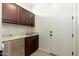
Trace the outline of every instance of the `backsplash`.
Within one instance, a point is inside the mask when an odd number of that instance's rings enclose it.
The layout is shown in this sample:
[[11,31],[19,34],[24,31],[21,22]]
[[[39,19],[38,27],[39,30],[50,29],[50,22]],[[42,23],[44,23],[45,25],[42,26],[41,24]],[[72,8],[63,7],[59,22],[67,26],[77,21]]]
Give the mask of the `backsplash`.
[[2,34],[5,35],[11,34],[14,35],[25,34],[31,32],[33,32],[34,27],[26,26],[13,24],[3,23],[2,26]]

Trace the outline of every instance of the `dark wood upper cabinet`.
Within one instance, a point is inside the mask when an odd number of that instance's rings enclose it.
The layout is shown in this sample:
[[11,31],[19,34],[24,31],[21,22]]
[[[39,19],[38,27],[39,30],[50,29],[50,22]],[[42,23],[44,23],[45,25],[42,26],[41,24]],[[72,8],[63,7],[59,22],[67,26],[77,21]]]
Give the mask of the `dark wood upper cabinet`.
[[31,26],[35,26],[35,15],[33,13],[29,12],[28,11],[28,16],[29,22],[27,23]]
[[35,15],[31,12],[25,9],[20,6],[16,5],[18,4],[10,3],[3,3],[2,6],[2,21],[6,23],[18,24],[23,25],[31,26],[35,26]]
[[20,24],[23,25],[28,25],[28,11],[23,8],[20,8]]
[[18,9],[15,4],[11,3],[13,4],[9,3],[3,3],[2,6],[2,18],[3,20],[1,21],[8,23],[12,23],[17,24],[18,22]]

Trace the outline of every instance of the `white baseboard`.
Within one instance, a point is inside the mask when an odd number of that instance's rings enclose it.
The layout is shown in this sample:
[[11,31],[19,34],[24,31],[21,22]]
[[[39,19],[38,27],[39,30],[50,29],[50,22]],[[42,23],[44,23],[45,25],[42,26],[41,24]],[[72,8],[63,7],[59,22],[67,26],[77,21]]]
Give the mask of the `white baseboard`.
[[43,51],[51,55],[56,56],[58,56],[52,53],[49,53],[51,52],[41,48],[38,48],[38,49]]

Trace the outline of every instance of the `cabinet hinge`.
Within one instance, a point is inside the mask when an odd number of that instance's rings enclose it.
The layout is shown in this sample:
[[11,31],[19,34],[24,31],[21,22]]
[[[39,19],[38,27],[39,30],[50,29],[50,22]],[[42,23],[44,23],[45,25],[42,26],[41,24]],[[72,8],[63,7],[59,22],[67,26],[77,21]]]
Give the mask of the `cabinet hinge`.
[[72,21],[74,18],[74,16],[72,16]]
[[72,55],[73,57],[74,53],[72,50]]
[[74,34],[72,34],[72,39],[74,36]]

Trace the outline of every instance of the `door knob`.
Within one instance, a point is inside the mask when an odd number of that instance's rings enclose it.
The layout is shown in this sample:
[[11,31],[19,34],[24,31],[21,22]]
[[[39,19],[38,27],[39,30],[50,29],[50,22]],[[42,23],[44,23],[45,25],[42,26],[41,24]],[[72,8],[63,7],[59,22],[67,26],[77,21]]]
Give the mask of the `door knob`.
[[49,35],[52,36],[52,34]]

